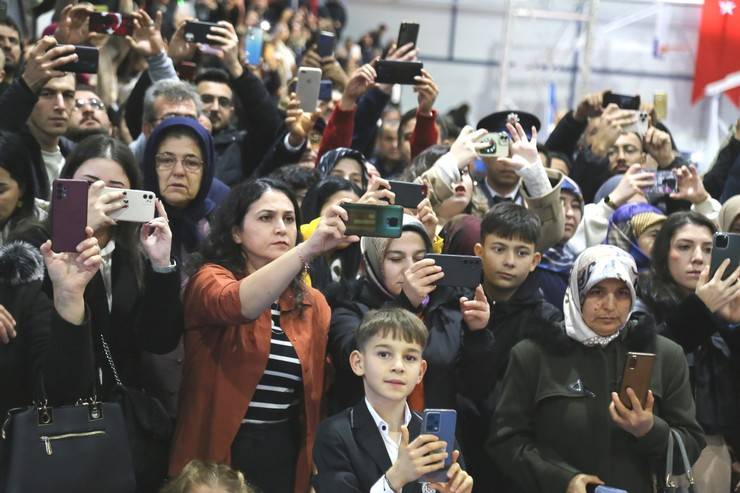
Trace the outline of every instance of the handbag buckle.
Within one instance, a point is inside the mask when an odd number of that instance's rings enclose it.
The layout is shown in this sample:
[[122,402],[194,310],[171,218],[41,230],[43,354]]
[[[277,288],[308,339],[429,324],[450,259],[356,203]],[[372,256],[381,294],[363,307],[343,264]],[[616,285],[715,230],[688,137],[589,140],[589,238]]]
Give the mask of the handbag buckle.
[[37,409],[38,417],[38,425],[50,425],[53,421],[53,412],[52,408],[49,408],[47,399],[43,399],[40,403],[34,401],[33,404]]
[[103,418],[103,414],[102,407],[99,402],[91,402],[88,406],[88,416],[91,421],[98,420]]

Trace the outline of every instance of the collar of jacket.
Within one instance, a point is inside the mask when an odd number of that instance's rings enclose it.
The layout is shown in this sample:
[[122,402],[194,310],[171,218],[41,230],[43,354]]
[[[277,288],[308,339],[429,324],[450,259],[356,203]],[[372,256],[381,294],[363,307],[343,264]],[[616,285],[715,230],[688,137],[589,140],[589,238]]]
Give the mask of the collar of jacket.
[[[655,340],[658,334],[658,330],[655,320],[651,314],[639,312],[634,312],[616,340],[622,341],[626,344],[628,351],[643,352],[654,352],[655,346]],[[558,354],[567,353],[579,346],[578,342],[568,337],[565,331],[563,322],[553,322],[542,320],[525,328],[524,337],[537,342],[545,349]]]
[[544,298],[539,289],[539,285],[536,279],[534,272],[531,272],[524,281],[514,293],[510,299],[505,301],[496,301],[494,309],[501,313],[505,313],[513,311],[518,311],[529,306],[542,302]]
[[238,129],[231,125],[223,129],[213,136],[214,145],[218,146],[231,144],[231,143],[240,141],[246,134],[246,131]]
[[0,247],[0,283],[13,286],[25,284],[35,281],[42,281],[44,278],[44,264],[40,251],[29,243],[21,241],[12,241]]

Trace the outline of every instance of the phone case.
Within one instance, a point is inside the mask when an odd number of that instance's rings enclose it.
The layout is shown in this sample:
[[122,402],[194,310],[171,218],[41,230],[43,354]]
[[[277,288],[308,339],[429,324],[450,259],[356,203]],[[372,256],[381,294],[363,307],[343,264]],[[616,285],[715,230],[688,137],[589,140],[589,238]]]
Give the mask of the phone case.
[[316,111],[317,107],[320,87],[320,83],[322,75],[321,69],[310,67],[300,67],[298,73],[298,80],[296,88],[296,93],[300,102],[300,108],[305,112],[312,113]]
[[481,156],[508,157],[509,155],[509,138],[507,132],[489,132],[479,139],[479,142],[486,142],[490,144],[488,147],[478,150],[478,154]]
[[217,44],[208,39],[207,36],[210,32],[211,27],[218,27],[218,24],[208,22],[192,21],[187,21],[184,30],[184,37],[187,42],[192,43],[211,44],[209,45]]
[[399,205],[405,208],[415,209],[418,205],[427,196],[427,189],[426,185],[401,181],[388,180],[391,188],[390,189],[395,195],[395,205]]
[[317,52],[320,57],[327,57],[333,55],[335,47],[335,36],[333,33],[325,31],[321,31],[317,44]]
[[422,416],[422,425],[420,433],[434,435],[446,442],[446,451],[448,455],[443,468],[425,475],[419,478],[418,482],[447,482],[446,474],[452,462],[452,456],[455,446],[456,418],[456,411],[452,409],[424,409]]
[[607,91],[603,94],[602,103],[602,107],[606,107],[612,103],[616,104],[620,109],[639,110],[641,101],[639,95],[631,96],[613,93],[611,91]]
[[626,388],[632,388],[644,408],[651,379],[652,369],[655,359],[655,354],[649,353],[644,353],[628,352],[624,367],[622,381],[620,386],[619,397],[621,401],[627,408],[632,409],[632,404],[626,392]]
[[655,185],[647,189],[645,193],[661,196],[669,194],[678,191],[678,181],[672,170],[655,171]]
[[607,486],[603,485],[589,484],[586,488],[586,493],[627,493],[627,491],[620,489]]
[[115,12],[103,13],[94,12],[89,15],[89,30],[93,32],[103,33],[108,35],[125,36],[133,34],[134,28],[133,16],[129,14],[123,14]]
[[713,243],[710,266],[710,276],[713,276],[716,271],[725,259],[730,259],[730,264],[725,271],[723,278],[724,280],[735,271],[740,263],[740,234],[736,233],[715,233]]
[[414,77],[421,75],[421,71],[423,67],[423,63],[419,62],[388,60],[379,60],[375,66],[377,76],[375,82],[380,83],[399,84],[412,85],[416,84]]
[[77,245],[86,238],[85,229],[87,224],[88,182],[83,180],[59,179],[53,181],[51,203],[51,227],[52,249],[56,252],[76,252]]
[[321,101],[330,101],[332,97],[333,85],[332,81],[326,80],[321,80],[320,83],[319,97],[317,98]]
[[482,277],[482,263],[480,258],[476,256],[443,254],[428,254],[424,257],[434,259],[436,265],[441,266],[445,276],[437,282],[437,286],[464,287],[474,289],[481,283]]
[[373,237],[398,238],[402,235],[403,215],[403,207],[395,205],[381,205],[349,203],[345,203],[341,205],[348,212],[348,220],[346,223],[345,235],[353,235]]
[[78,56],[78,60],[74,62],[58,67],[58,70],[65,72],[84,73],[98,73],[98,63],[99,53],[97,48],[79,45],[75,45],[75,52]]
[[412,43],[413,47],[416,47],[419,31],[419,23],[411,23],[403,22],[400,26],[397,41],[397,47],[399,48],[409,43]]
[[649,115],[645,112],[639,112],[637,121],[629,125],[625,126],[623,130],[626,132],[633,132],[638,134],[642,137],[647,132],[649,124]]
[[104,193],[120,192],[124,193],[123,202],[129,207],[111,212],[108,216],[117,221],[144,223],[152,220],[155,216],[156,195],[152,192],[143,190],[127,189],[122,189],[106,187]]
[[264,33],[262,29],[255,27],[249,29],[245,42],[245,48],[247,63],[254,66],[259,65],[261,61],[263,49],[263,43]]

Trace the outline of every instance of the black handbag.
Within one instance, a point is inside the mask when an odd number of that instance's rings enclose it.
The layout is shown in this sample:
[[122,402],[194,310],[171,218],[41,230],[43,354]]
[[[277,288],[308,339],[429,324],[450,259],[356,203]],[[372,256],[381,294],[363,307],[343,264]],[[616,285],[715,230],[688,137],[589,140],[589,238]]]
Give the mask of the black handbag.
[[[694,493],[694,478],[690,462],[681,436],[675,429],[671,428],[668,438],[668,446],[666,458],[666,465],[665,484],[662,490],[663,493]],[[680,475],[685,475],[689,486],[682,485],[678,482],[673,468],[674,458],[674,442],[678,444],[683,465],[683,473]]]
[[117,403],[99,402],[94,398],[71,405],[48,407],[43,390],[41,404],[10,410],[2,427],[5,455],[3,467],[6,493],[54,493],[63,492],[90,493],[94,492],[119,493],[133,493],[136,488],[134,473],[121,407]]
[[132,454],[138,493],[156,493],[162,486],[167,476],[169,460],[170,445],[172,433],[172,422],[164,407],[158,399],[134,388],[126,387],[121,380],[111,354],[110,349],[101,332],[100,339],[105,357],[110,368],[116,385],[112,393],[112,400],[120,405],[123,412],[130,450]]

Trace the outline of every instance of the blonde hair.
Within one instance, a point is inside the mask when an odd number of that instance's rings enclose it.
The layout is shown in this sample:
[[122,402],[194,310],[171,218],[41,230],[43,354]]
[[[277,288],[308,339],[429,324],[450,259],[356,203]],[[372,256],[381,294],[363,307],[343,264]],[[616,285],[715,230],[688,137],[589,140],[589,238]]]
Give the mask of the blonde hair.
[[171,480],[159,493],[189,493],[194,486],[204,485],[214,488],[219,487],[224,489],[229,493],[255,493],[253,489],[248,486],[242,473],[233,469],[228,466],[223,464],[205,463],[198,460],[191,460],[183,469],[179,475]]

